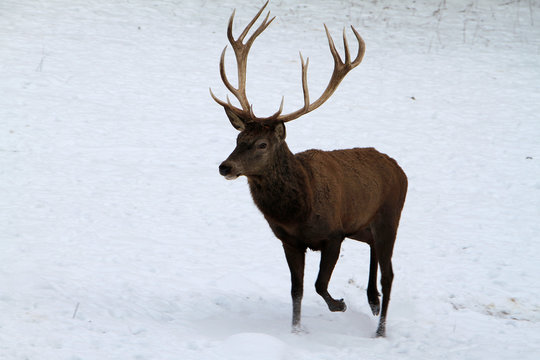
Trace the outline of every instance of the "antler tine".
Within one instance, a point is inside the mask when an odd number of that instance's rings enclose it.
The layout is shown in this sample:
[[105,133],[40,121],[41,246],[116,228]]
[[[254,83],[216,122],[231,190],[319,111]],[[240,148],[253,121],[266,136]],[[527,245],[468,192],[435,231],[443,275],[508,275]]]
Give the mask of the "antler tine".
[[294,112],[280,116],[275,120],[286,122],[293,120],[305,114],[314,110],[320,106],[331,97],[341,82],[350,70],[359,65],[363,58],[365,51],[365,43],[357,31],[351,26],[354,34],[358,41],[359,45],[357,57],[351,63],[350,52],[344,30],[343,36],[345,55],[345,61],[344,63],[337,51],[333,40],[326,25],[324,26],[327,37],[330,51],[334,60],[334,69],[329,82],[322,95],[313,103],[309,104],[309,94],[307,88],[307,61],[305,65],[301,56],[302,66],[302,82],[304,94],[304,107]]
[[351,28],[359,44],[358,49],[358,51],[356,59],[352,62],[352,66],[355,67],[360,64],[362,60],[365,53],[365,42],[355,28],[351,25]]
[[[240,35],[237,40],[237,41],[242,42],[249,31],[253,25],[257,20],[268,4],[270,0],[268,0],[258,12],[255,16],[246,27]],[[270,12],[268,12],[265,18],[255,32],[250,38],[246,44],[248,43],[252,43],[257,36],[276,18],[272,18],[268,23],[268,18],[270,14]]]
[[228,80],[225,70],[225,55],[227,47],[227,45],[223,50],[221,54],[219,67],[220,73],[221,78],[228,90],[235,94],[236,92],[237,94],[237,90]]
[[228,95],[226,95],[227,102],[221,100],[214,95],[211,89],[212,88],[209,88],[210,94],[213,99],[219,104],[225,108],[227,108],[233,112],[239,115],[241,115],[243,113],[242,109],[240,109],[234,106],[231,102]]
[[264,125],[270,125],[276,122],[282,121],[285,122],[295,119],[304,114],[310,111],[309,108],[310,105],[309,100],[309,93],[307,79],[307,70],[309,62],[309,58],[306,58],[305,63],[301,51],[300,54],[301,63],[302,71],[302,84],[304,99],[304,107],[296,111],[285,116],[280,116],[283,109],[284,101],[284,96],[282,98],[279,110],[271,116],[264,118],[257,118],[254,114],[251,105],[250,115],[254,121],[260,122]]
[[324,26],[328,41],[331,53],[334,59],[335,64],[341,64],[343,63],[339,54],[336,49],[333,39],[331,36],[327,27],[326,24],[323,24]]
[[345,27],[343,30],[343,39],[345,55],[345,63],[346,65],[350,65],[351,63],[350,58],[350,54],[348,46],[347,37],[346,39]]
[[307,79],[307,70],[309,63],[309,58],[306,59],[305,63],[301,53],[300,51],[301,66],[302,70],[302,84],[304,99],[304,106],[303,111],[307,111],[309,107],[309,95]]
[[236,10],[237,9],[234,9],[229,19],[228,25],[227,28],[227,37],[229,41],[231,44],[235,42],[235,40],[233,36],[232,31],[233,22]]
[[274,21],[275,17],[275,16],[268,20],[269,16],[270,16],[270,12],[268,12],[265,18],[262,22],[261,24],[254,32],[251,36],[246,43],[246,47],[249,49],[253,43],[256,38]]
[[247,99],[246,90],[247,66],[247,56],[252,45],[255,40],[272,22],[275,18],[268,20],[270,13],[269,11],[265,18],[259,26],[250,37],[245,44],[241,43],[268,3],[268,0],[244,30],[237,40],[231,42],[237,60],[238,78],[238,95],[237,97],[241,103],[244,111],[248,110],[250,105]]
[[221,105],[239,114],[243,114],[247,116],[250,112],[250,105],[246,93],[246,81],[247,57],[251,46],[256,38],[268,27],[275,17],[269,20],[270,12],[268,13],[263,21],[250,37],[244,45],[243,41],[252,27],[266,7],[269,1],[267,1],[244,29],[237,39],[234,39],[232,31],[235,13],[235,9],[232,13],[229,19],[227,30],[227,37],[234,51],[237,63],[238,87],[234,87],[228,79],[225,70],[225,60],[226,46],[221,54],[220,63],[220,74],[223,82],[226,87],[238,100],[242,109],[234,107],[229,100],[225,103],[224,101],[220,100],[212,94],[212,98]]
[[[257,20],[268,4],[269,0],[268,0],[257,13],[244,29],[236,41],[241,42],[242,42],[245,37],[253,25]],[[233,13],[229,23],[229,28],[232,28],[232,23],[232,19],[234,15],[234,11]],[[232,33],[232,29],[231,30],[231,35]]]
[[213,101],[215,101],[219,104],[225,107],[226,105],[227,107],[227,103],[226,103],[215,96],[212,91],[210,87],[209,89],[211,97],[215,100]]
[[282,96],[282,98],[279,109],[275,113],[268,117],[262,118],[256,117],[253,111],[253,105],[250,105],[250,116],[252,120],[262,124],[262,125],[267,126],[274,124],[281,114],[283,110],[284,102],[284,96]]
[[[242,106],[241,96],[238,90],[234,88],[234,86],[229,82],[225,72],[225,67],[224,63],[226,50],[227,47],[225,47],[221,54],[220,63],[220,73],[222,80],[227,88],[238,98]],[[210,87],[210,92],[211,96],[217,103],[226,108],[228,108],[232,111],[238,114],[242,114],[242,110],[232,105],[227,95],[227,103],[221,100],[215,96]]]
[[[234,10],[229,19],[227,30],[227,36],[231,44],[236,43],[242,44],[242,42],[254,24],[258,19],[270,1],[268,0],[244,29],[237,39],[234,39],[232,32],[232,28],[235,12],[237,10]],[[275,17],[268,21],[270,13],[269,11],[267,15],[259,27],[256,31],[256,35],[252,35],[248,41],[252,43],[255,38],[273,21]]]

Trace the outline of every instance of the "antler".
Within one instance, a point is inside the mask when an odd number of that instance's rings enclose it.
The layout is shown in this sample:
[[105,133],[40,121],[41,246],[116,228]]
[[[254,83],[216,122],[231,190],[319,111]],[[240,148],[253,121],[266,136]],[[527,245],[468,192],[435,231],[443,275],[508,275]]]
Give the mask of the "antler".
[[302,83],[304,98],[304,106],[297,111],[284,115],[278,116],[276,120],[286,122],[293,120],[301,116],[314,110],[320,106],[330,98],[346,75],[350,71],[361,63],[365,52],[365,43],[359,34],[352,25],[351,28],[359,43],[357,56],[351,63],[350,53],[344,28],[343,33],[343,39],[345,54],[345,61],[342,60],[336,49],[332,38],[325,24],[324,25],[331,53],[334,59],[334,69],[332,75],[328,84],[322,95],[318,99],[312,103],[309,102],[309,94],[307,82],[307,70],[309,59],[307,59],[305,63],[300,52],[302,71]]
[[227,88],[239,101],[242,109],[233,106],[228,97],[226,102],[219,99],[210,91],[212,98],[219,104],[248,121],[257,122],[268,125],[278,122],[288,122],[314,110],[320,106],[330,98],[346,75],[350,71],[361,63],[365,52],[365,43],[355,28],[350,26],[359,43],[357,57],[351,62],[349,48],[344,28],[343,39],[345,54],[345,61],[342,60],[336,49],[328,28],[324,25],[331,53],[334,59],[334,69],[328,85],[321,96],[314,102],[310,104],[307,80],[307,71],[309,59],[304,60],[300,52],[304,103],[303,107],[289,114],[281,115],[283,108],[284,98],[282,98],[278,111],[269,117],[263,118],[256,117],[253,112],[253,106],[249,104],[246,94],[246,80],[247,58],[250,48],[257,36],[265,30],[276,17],[269,19],[270,11],[261,24],[244,45],[242,42],[253,25],[266,7],[269,1],[267,1],[235,41],[232,32],[232,26],[235,12],[230,16],[227,32],[227,36],[234,50],[237,62],[238,74],[238,88],[234,87],[228,80],[226,76],[224,63],[226,48],[222,51],[220,62],[220,73],[222,80]]
[[251,117],[252,109],[248,101],[246,93],[246,83],[247,57],[250,49],[254,41],[270,24],[275,18],[268,20],[270,13],[269,11],[261,24],[244,45],[243,41],[250,29],[257,20],[269,2],[268,0],[259,11],[242,32],[239,37],[235,40],[232,33],[232,28],[235,12],[232,13],[229,20],[227,31],[227,36],[236,56],[238,79],[238,88],[235,88],[229,81],[225,72],[225,55],[227,47],[225,47],[221,55],[220,62],[220,73],[222,80],[227,88],[239,100],[242,109],[233,106],[227,95],[227,102],[222,101],[215,96],[210,89],[210,93],[212,97],[217,103],[239,115]]

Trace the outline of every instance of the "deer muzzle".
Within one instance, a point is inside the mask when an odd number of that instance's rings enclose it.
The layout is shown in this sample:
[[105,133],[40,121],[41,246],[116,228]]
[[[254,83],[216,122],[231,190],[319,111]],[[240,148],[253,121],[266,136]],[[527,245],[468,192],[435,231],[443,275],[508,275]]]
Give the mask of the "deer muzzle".
[[219,167],[219,173],[223,176],[228,180],[233,180],[237,178],[238,178],[239,174],[234,173],[234,166],[230,163],[226,161],[224,161]]

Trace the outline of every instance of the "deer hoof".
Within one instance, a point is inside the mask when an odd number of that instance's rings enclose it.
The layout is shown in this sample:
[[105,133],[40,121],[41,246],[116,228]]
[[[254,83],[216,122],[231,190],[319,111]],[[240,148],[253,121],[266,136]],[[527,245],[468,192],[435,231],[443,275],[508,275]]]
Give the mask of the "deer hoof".
[[381,319],[378,326],[376,333],[376,337],[386,337],[386,323],[385,319]]
[[372,312],[374,316],[378,316],[380,312],[380,303],[371,303],[369,304]]
[[333,303],[329,304],[329,310],[333,312],[342,312],[346,311],[347,307],[343,299],[338,299],[340,300],[335,300]]
[[292,333],[296,335],[308,334],[309,332],[303,326],[299,325],[293,325],[291,330],[291,334]]

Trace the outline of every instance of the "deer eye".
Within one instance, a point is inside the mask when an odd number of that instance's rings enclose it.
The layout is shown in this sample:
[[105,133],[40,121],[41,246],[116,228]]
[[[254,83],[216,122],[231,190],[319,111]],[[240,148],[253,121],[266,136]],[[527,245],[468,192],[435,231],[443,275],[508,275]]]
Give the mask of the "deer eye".
[[267,148],[267,144],[266,142],[262,142],[258,144],[257,147],[259,149],[265,149]]

